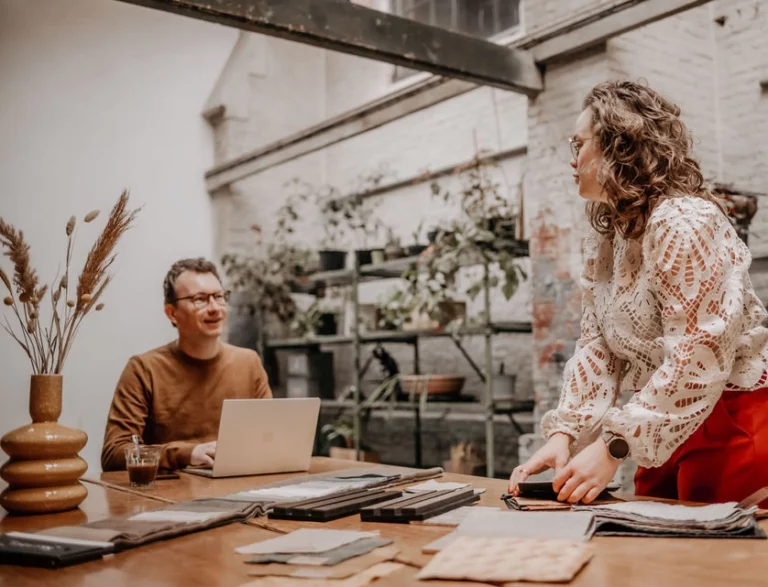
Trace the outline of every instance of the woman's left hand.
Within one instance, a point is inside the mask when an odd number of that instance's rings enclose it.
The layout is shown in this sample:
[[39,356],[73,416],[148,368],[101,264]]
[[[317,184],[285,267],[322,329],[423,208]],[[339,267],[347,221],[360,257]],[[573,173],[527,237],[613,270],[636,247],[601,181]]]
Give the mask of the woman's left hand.
[[553,479],[553,489],[558,492],[558,500],[574,504],[580,501],[587,504],[595,500],[613,478],[619,466],[621,461],[612,458],[604,441],[600,437],[575,456]]

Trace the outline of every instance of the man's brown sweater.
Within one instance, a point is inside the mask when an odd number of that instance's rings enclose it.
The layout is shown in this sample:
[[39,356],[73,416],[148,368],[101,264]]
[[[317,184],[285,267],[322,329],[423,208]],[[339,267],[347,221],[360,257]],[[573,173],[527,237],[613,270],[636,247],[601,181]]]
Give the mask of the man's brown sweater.
[[258,355],[251,350],[224,344],[217,356],[209,360],[194,359],[180,351],[175,342],[130,358],[117,385],[107,422],[101,459],[103,471],[125,469],[124,447],[131,445],[131,436],[136,433],[146,445],[163,445],[160,467],[181,468],[189,465],[192,449],[198,444],[217,439],[223,399],[272,398],[267,376]]

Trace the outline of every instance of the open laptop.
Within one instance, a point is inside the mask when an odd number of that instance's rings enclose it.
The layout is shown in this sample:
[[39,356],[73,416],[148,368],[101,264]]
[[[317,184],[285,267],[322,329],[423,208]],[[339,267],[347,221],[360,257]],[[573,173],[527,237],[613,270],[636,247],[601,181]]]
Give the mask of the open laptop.
[[188,467],[184,472],[216,478],[225,477],[304,471],[309,470],[321,402],[319,398],[293,398],[289,399],[242,399],[224,400],[220,422],[213,468]]

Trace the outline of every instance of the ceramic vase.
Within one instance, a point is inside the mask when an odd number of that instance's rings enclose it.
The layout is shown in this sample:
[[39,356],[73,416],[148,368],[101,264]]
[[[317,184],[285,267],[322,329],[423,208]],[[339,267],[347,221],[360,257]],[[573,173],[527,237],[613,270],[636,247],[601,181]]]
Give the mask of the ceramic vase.
[[0,440],[0,447],[10,458],[0,469],[0,476],[9,485],[0,495],[0,506],[13,514],[38,514],[59,512],[77,508],[87,495],[87,489],[79,480],[87,468],[87,462],[77,455],[87,442],[87,436],[85,432],[57,424],[62,408],[62,393],[63,381],[61,375],[31,375],[29,405],[32,423],[7,433]]

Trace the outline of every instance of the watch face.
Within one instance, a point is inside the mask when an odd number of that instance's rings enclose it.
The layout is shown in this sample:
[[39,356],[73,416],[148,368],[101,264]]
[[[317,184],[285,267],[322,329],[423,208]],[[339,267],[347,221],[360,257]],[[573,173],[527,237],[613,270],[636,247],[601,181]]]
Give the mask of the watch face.
[[623,438],[615,437],[610,442],[608,448],[611,456],[616,459],[623,459],[627,457],[629,453],[629,446],[627,442]]

